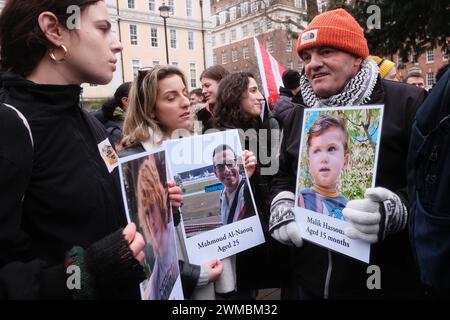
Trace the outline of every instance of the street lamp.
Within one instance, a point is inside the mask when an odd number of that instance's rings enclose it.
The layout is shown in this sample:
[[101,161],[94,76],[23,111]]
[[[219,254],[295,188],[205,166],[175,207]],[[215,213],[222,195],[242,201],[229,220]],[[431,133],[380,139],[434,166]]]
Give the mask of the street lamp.
[[164,0],[163,3],[158,9],[160,12],[160,16],[163,18],[164,22],[165,41],[166,57],[167,66],[169,63],[168,44],[167,35],[167,29],[166,20],[169,16],[170,12],[170,7],[165,5],[165,4]]

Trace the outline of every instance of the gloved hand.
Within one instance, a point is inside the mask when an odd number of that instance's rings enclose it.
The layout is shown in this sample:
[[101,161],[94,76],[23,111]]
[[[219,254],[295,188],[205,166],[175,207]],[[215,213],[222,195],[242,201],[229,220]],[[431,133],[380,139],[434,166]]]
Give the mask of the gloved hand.
[[65,262],[66,268],[73,264],[81,269],[81,289],[72,291],[74,299],[96,299],[99,291],[103,291],[113,287],[120,289],[121,287],[135,284],[137,285],[145,279],[145,271],[140,263],[144,258],[144,254],[143,250],[145,242],[141,234],[136,231],[136,227],[133,223],[129,223],[125,229],[120,229],[94,243],[86,250],[78,246],[74,247],[67,253]]
[[367,189],[365,193],[365,199],[348,201],[346,208],[342,209],[345,220],[353,224],[344,231],[350,239],[360,239],[372,243],[384,240],[386,236],[400,231],[405,228],[407,221],[407,209],[401,200],[398,195],[385,188],[379,187]]
[[271,206],[271,212],[269,224],[269,230],[273,238],[282,243],[287,245],[301,247],[303,243],[298,226],[295,221],[294,210],[295,195],[292,192],[284,191],[278,194],[273,200]]

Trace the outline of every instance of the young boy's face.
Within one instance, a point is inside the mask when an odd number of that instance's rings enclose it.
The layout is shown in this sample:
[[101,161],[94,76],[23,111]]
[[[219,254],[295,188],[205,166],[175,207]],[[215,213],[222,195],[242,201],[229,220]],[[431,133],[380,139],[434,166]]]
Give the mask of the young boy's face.
[[308,163],[309,171],[314,181],[314,185],[324,191],[332,193],[337,192],[337,186],[341,172],[347,167],[349,159],[349,155],[344,152],[344,142],[345,136],[343,131],[339,128],[335,127],[327,128],[320,136],[311,137],[308,153]]

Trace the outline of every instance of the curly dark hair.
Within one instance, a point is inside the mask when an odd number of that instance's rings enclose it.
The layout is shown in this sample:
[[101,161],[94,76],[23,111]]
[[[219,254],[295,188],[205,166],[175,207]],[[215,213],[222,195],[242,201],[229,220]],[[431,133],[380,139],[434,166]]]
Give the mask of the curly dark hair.
[[227,76],[220,82],[218,90],[218,95],[213,115],[214,127],[219,128],[240,128],[244,129],[249,128],[259,128],[258,120],[248,116],[242,109],[240,105],[241,103],[241,99],[247,92],[249,84],[249,78],[255,79],[254,75],[249,72],[237,72]]

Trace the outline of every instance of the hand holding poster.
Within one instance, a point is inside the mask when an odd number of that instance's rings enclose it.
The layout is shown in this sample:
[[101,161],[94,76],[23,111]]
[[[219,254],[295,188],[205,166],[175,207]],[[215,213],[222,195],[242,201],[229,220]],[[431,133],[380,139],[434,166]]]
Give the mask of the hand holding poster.
[[183,192],[182,220],[188,257],[191,263],[201,264],[212,258],[222,259],[248,249],[264,242],[264,236],[257,212],[247,174],[243,167],[242,150],[237,130],[230,130],[216,133],[169,141],[165,142],[171,174]]
[[365,262],[369,262],[370,252],[370,243],[359,240],[353,240],[344,235],[344,230],[351,225],[345,220],[342,212],[349,200],[364,198],[364,193],[366,189],[374,186],[382,120],[383,106],[365,106],[357,107],[306,109],[304,113],[302,139],[300,147],[295,208],[295,215],[302,237],[307,240]]
[[141,295],[143,300],[156,300],[183,299],[183,295],[181,283],[175,239],[174,226],[167,195],[167,178],[164,151],[157,151],[152,153],[148,152],[125,158],[121,163],[120,175],[122,184],[122,189],[128,221],[135,223],[139,231],[144,237],[146,244],[144,248],[145,255],[144,268],[149,276],[141,285]]

